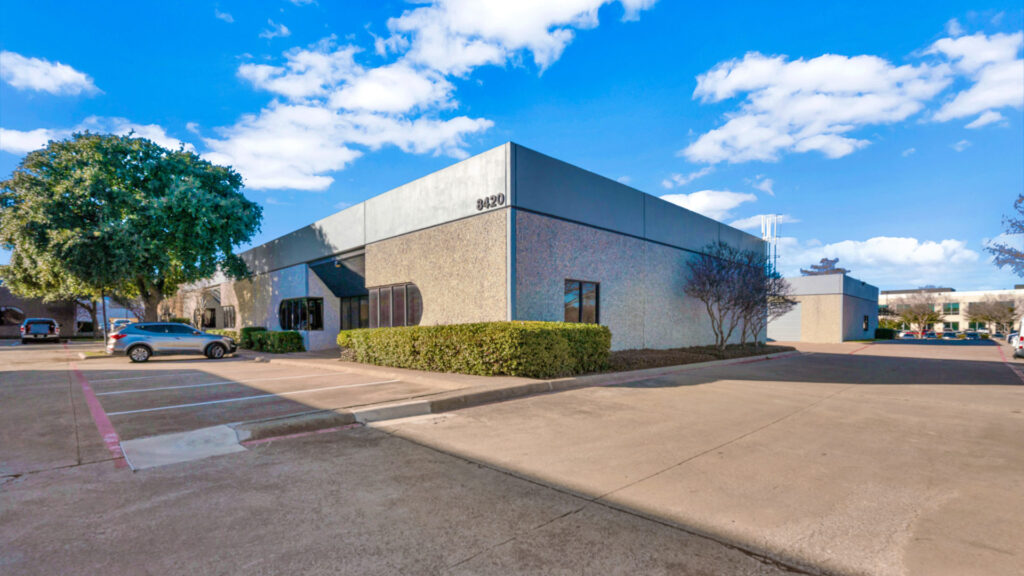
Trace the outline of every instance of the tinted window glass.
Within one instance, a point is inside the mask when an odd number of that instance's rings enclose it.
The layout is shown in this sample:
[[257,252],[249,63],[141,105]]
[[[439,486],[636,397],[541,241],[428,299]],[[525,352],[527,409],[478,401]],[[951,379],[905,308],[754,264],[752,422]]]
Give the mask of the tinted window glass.
[[380,326],[379,321],[379,289],[373,289],[369,291],[368,302],[369,321],[368,324],[369,328],[376,328]]
[[564,322],[580,322],[580,282],[572,281],[565,281],[564,300]]
[[596,283],[584,282],[582,285],[582,306],[581,310],[580,321],[584,323],[598,323],[598,287]]
[[380,312],[379,317],[380,327],[392,327],[391,316],[391,287],[380,289]]
[[422,315],[423,308],[421,295],[418,287],[413,284],[406,285],[407,303],[407,325],[414,326],[419,325]]
[[341,301],[341,330],[348,330],[353,328],[351,317],[352,299],[344,298]]
[[168,333],[177,335],[190,334],[194,333],[194,329],[189,327],[178,325],[169,325],[166,327]]
[[322,298],[308,299],[308,316],[309,330],[323,330]]
[[406,326],[406,290],[405,286],[397,286],[392,289],[393,300],[392,315],[393,319],[392,326]]
[[224,328],[235,328],[235,310],[234,306],[224,306],[222,309],[223,318],[223,322]]
[[369,312],[368,297],[361,297],[359,300],[358,321],[358,327],[363,328],[368,327],[369,323]]

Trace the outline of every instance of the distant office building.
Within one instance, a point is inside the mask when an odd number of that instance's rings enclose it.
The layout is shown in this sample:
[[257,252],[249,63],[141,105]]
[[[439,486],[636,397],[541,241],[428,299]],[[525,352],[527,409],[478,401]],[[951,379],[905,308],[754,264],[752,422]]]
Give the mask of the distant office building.
[[75,335],[75,304],[70,302],[57,302],[45,303],[38,299],[25,299],[15,296],[4,286],[0,284],[0,338],[20,338],[20,326],[26,318],[50,318],[56,320],[60,326],[60,336],[69,337]]
[[884,316],[897,314],[900,303],[916,294],[929,294],[937,300],[937,306],[941,306],[943,321],[927,328],[938,331],[995,331],[999,329],[1010,329],[1006,326],[994,327],[983,321],[970,320],[969,314],[972,306],[985,301],[993,301],[1001,302],[1020,310],[1024,307],[1024,287],[1019,285],[1013,289],[978,291],[965,291],[961,292],[949,287],[941,287],[882,291],[879,298],[880,314]]
[[190,287],[169,302],[169,314],[192,318],[207,327],[259,326],[300,331],[309,350],[332,348],[341,329],[514,320],[534,320],[600,323],[611,328],[614,349],[678,347],[713,343],[713,335],[704,305],[683,293],[691,259],[713,241],[722,241],[741,249],[764,251],[761,239],[633,188],[509,142],[353,206],[241,254],[254,276],[239,282],[212,281],[205,287]]
[[792,288],[792,294],[797,303],[789,313],[768,323],[767,338],[777,341],[829,343],[873,338],[878,324],[878,288],[844,274],[822,275],[787,278]]

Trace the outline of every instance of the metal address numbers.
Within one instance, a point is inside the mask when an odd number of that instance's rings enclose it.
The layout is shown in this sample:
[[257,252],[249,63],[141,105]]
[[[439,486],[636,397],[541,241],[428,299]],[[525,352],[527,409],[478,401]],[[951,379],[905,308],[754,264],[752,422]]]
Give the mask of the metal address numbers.
[[506,197],[504,193],[499,193],[499,194],[477,199],[477,210],[480,211],[505,205]]

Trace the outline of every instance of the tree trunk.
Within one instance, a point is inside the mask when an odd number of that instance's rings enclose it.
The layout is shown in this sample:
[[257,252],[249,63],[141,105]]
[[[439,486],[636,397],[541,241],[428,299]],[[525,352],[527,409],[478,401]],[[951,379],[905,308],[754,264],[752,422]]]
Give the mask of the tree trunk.
[[144,303],[144,322],[155,322],[159,320],[159,305],[162,300],[162,295],[157,289],[150,289],[145,292],[143,297]]
[[95,301],[82,299],[76,303],[83,308],[89,313],[92,329],[93,339],[100,335],[100,329],[98,321],[97,309],[97,305]]

